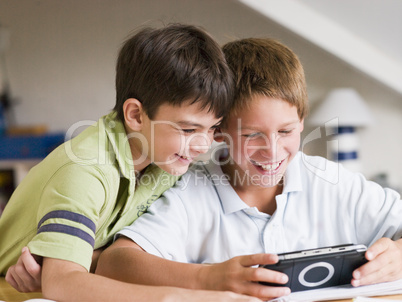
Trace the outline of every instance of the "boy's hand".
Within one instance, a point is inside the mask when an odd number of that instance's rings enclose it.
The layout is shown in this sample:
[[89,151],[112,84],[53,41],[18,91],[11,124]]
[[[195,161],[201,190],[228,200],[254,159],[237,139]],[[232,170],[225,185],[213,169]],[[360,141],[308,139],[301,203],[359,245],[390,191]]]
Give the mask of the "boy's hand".
[[388,238],[381,238],[368,249],[365,254],[366,258],[369,262],[356,269],[353,273],[352,285],[355,286],[365,285],[384,282],[393,281],[402,278],[402,239],[395,241]]
[[21,292],[41,292],[41,267],[36,260],[32,255],[27,247],[22,248],[22,253],[18,260],[16,264],[10,267],[7,272],[5,279],[12,287]]
[[205,265],[201,270],[200,278],[204,288],[216,290],[227,290],[260,298],[266,300],[290,294],[290,289],[286,287],[273,287],[260,284],[257,282],[268,282],[281,284],[285,284],[288,280],[287,275],[279,272],[252,266],[267,264],[275,264],[278,260],[277,255],[269,254],[255,254],[253,255],[248,255],[235,257],[222,263],[211,265]]

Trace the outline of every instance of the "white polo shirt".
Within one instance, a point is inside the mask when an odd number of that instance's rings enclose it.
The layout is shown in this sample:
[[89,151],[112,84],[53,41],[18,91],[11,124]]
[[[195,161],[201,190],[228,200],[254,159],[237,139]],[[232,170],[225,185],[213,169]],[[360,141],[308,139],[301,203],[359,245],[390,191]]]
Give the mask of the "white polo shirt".
[[[130,238],[151,254],[176,261],[194,263],[215,263],[225,261],[236,256],[263,252],[272,253],[279,253],[311,248],[350,243],[370,245],[383,236],[398,239],[402,237],[402,201],[398,193],[368,181],[360,174],[349,172],[339,165],[320,157],[311,157],[299,152],[287,168],[283,193],[276,197],[277,209],[272,217],[243,202],[228,182],[220,167],[212,161],[204,165],[194,165],[174,187],[165,192],[161,198],[152,204],[148,211],[130,226],[123,229],[119,234]],[[220,157],[217,151],[215,158]]]

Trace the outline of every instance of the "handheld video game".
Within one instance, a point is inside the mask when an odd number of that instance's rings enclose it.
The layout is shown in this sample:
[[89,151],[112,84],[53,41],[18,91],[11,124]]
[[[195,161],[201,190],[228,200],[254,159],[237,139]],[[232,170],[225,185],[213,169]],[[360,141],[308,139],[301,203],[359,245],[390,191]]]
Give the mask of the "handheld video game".
[[368,261],[364,257],[367,247],[364,245],[359,245],[347,244],[343,245],[305,250],[282,254],[278,254],[279,260],[276,264],[268,265],[263,265],[262,267],[273,270],[282,272],[289,276],[289,280],[287,284],[261,283],[265,285],[276,286],[283,286],[290,287],[292,292],[307,290],[340,285],[350,283],[352,279],[352,275],[353,271]]

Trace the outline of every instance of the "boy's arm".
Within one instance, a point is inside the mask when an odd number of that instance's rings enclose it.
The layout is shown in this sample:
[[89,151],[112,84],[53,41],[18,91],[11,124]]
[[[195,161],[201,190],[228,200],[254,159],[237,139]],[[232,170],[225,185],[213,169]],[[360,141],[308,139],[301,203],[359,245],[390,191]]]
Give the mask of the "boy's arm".
[[368,249],[366,253],[366,259],[370,261],[354,271],[353,276],[352,285],[357,286],[397,280],[402,278],[402,239],[396,240],[394,241],[388,238],[381,238],[370,247]]
[[260,264],[271,264],[277,262],[277,256],[268,254],[259,254],[242,256],[236,257],[222,263],[211,265],[182,263],[168,260],[155,256],[145,252],[135,243],[131,240],[125,237],[120,237],[114,244],[104,251],[100,257],[97,268],[96,273],[126,282],[149,285],[176,286],[192,289],[217,290],[228,290],[257,297],[262,299],[266,299],[286,295],[290,293],[289,288],[277,287],[270,287],[256,283],[260,281],[279,283],[287,283],[287,275],[272,271],[262,268],[251,267]]
[[199,302],[210,301],[241,302],[258,302],[259,300],[251,297],[243,296],[227,292],[199,291],[192,291],[180,288],[164,287],[155,287],[125,283],[114,280],[101,276],[89,273],[81,266],[68,261],[50,258],[45,258],[43,262],[42,281],[43,297],[61,302],[66,301],[124,301],[139,302],[148,301],[152,302],[175,301],[194,301]]
[[[77,264],[68,261],[49,258],[45,258],[45,262],[43,272],[44,296],[59,301],[123,301],[154,301],[161,302],[165,301],[184,302],[190,301],[201,302],[207,301],[240,302],[256,302],[261,301],[255,298],[228,292],[199,291],[167,287],[152,287],[125,283],[87,273],[83,267]],[[16,277],[20,278],[19,274],[23,273],[28,274],[27,268],[34,268],[40,276],[42,271],[40,266],[27,249],[19,259],[27,262],[21,266],[22,271],[18,270]],[[41,284],[40,279],[37,274],[25,280],[20,279],[20,283],[14,287],[18,286],[27,289],[24,291],[33,291],[28,287],[37,284]]]
[[[27,247],[24,247],[20,256],[16,264],[11,266],[8,270],[5,279],[13,288],[20,292],[41,292],[41,274],[42,270],[41,266],[42,258],[35,255],[32,255]],[[103,247],[93,251],[90,273],[94,273],[96,268],[97,262],[101,253],[104,249]]]

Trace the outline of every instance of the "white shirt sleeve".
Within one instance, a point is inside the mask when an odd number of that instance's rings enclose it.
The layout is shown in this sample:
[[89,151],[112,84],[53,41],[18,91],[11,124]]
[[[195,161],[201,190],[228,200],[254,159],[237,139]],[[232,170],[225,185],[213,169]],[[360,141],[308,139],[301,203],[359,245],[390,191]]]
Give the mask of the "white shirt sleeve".
[[270,223],[278,227],[272,231],[266,230],[263,235],[267,249],[278,253],[291,251],[350,243],[363,244],[370,246],[380,238],[387,237],[396,240],[402,237],[402,202],[401,197],[396,191],[383,188],[379,185],[366,179],[362,174],[346,170],[343,166],[320,157],[312,157],[304,155],[296,158],[288,167],[288,177],[287,181],[289,193],[277,196],[278,206],[277,211]]
[[350,185],[346,188],[345,197],[354,202],[355,206],[354,216],[356,235],[359,242],[366,242],[370,245],[382,237],[387,237],[396,240],[402,238],[402,201],[400,196],[396,191],[382,187],[374,182],[368,181],[360,174],[351,179]]
[[130,226],[126,227],[119,232],[118,235],[123,235],[131,239],[143,248],[147,252],[166,259],[184,262],[187,262],[185,251],[185,245],[188,234],[188,220],[186,210],[179,196],[175,192],[179,188],[172,188],[167,191],[149,207],[148,211],[141,216]]

